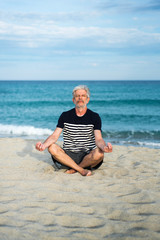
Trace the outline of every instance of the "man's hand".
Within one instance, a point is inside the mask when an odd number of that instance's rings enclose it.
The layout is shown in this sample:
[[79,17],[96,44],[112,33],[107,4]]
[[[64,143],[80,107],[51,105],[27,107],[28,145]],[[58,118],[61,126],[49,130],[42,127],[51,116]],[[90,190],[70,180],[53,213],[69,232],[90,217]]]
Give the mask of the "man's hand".
[[107,146],[104,147],[104,152],[108,153],[112,152],[112,147],[111,143],[108,143]]
[[36,145],[36,149],[39,151],[44,151],[45,149],[44,143],[43,145],[41,142],[38,142]]

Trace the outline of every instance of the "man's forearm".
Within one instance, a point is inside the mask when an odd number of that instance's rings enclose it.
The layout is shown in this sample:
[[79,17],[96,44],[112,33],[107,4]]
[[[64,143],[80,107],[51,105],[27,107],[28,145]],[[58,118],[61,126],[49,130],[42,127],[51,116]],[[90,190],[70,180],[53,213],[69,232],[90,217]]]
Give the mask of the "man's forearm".
[[52,135],[51,135],[44,141],[43,145],[45,149],[49,147],[53,144],[56,143],[62,131],[62,129],[60,128],[56,128]]
[[103,151],[104,151],[105,147],[107,147],[105,141],[102,139],[101,139],[97,141],[96,142],[97,147]]
[[99,149],[100,149],[104,152],[108,153],[112,152],[112,147],[111,143],[107,143],[107,146],[104,140],[103,139],[99,139],[101,140],[96,141],[96,144]]
[[47,148],[53,144],[57,142],[57,140],[54,135],[50,135],[44,142],[43,145],[45,146],[45,150]]

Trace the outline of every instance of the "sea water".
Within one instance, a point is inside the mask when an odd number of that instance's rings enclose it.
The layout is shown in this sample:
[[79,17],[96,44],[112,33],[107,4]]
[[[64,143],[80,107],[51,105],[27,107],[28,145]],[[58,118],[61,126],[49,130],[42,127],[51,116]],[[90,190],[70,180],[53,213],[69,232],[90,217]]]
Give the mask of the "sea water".
[[[33,139],[44,139],[52,133],[56,127],[58,119],[61,113],[74,107],[72,100],[72,91],[74,87],[81,84],[85,84],[90,88],[91,96],[88,108],[98,113],[102,120],[102,133],[106,142],[111,142],[112,144],[125,145],[144,146],[156,148],[160,148],[160,81],[0,81],[0,137],[19,137]],[[62,135],[59,139],[62,140]]]

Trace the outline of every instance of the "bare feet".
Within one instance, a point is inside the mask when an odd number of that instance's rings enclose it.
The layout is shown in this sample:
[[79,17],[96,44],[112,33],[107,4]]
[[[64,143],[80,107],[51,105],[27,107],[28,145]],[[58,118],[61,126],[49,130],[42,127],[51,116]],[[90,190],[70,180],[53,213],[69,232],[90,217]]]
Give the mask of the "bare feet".
[[[92,174],[92,172],[90,170],[84,169],[79,173],[83,176],[91,176]],[[70,169],[65,172],[68,174],[73,174],[77,172],[77,171],[73,169]]]
[[80,174],[83,176],[91,176],[92,174],[92,172],[90,170],[84,169],[82,173]]
[[69,174],[73,174],[76,173],[76,170],[72,169],[70,169],[65,172],[65,173]]

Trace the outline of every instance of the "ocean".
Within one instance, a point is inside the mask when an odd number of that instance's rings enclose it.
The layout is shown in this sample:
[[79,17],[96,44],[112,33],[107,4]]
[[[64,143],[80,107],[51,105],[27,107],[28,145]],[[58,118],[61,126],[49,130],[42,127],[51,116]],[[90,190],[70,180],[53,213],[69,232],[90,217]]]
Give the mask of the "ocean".
[[[72,91],[74,87],[81,84],[85,84],[90,88],[91,96],[88,108],[99,113],[102,120],[102,134],[106,142],[110,142],[114,145],[139,146],[154,148],[160,148],[160,81],[0,81],[0,138],[11,137],[18,137],[30,139],[44,139],[52,133],[56,127],[58,119],[61,113],[74,107],[72,100]],[[61,135],[60,140],[63,140]]]

